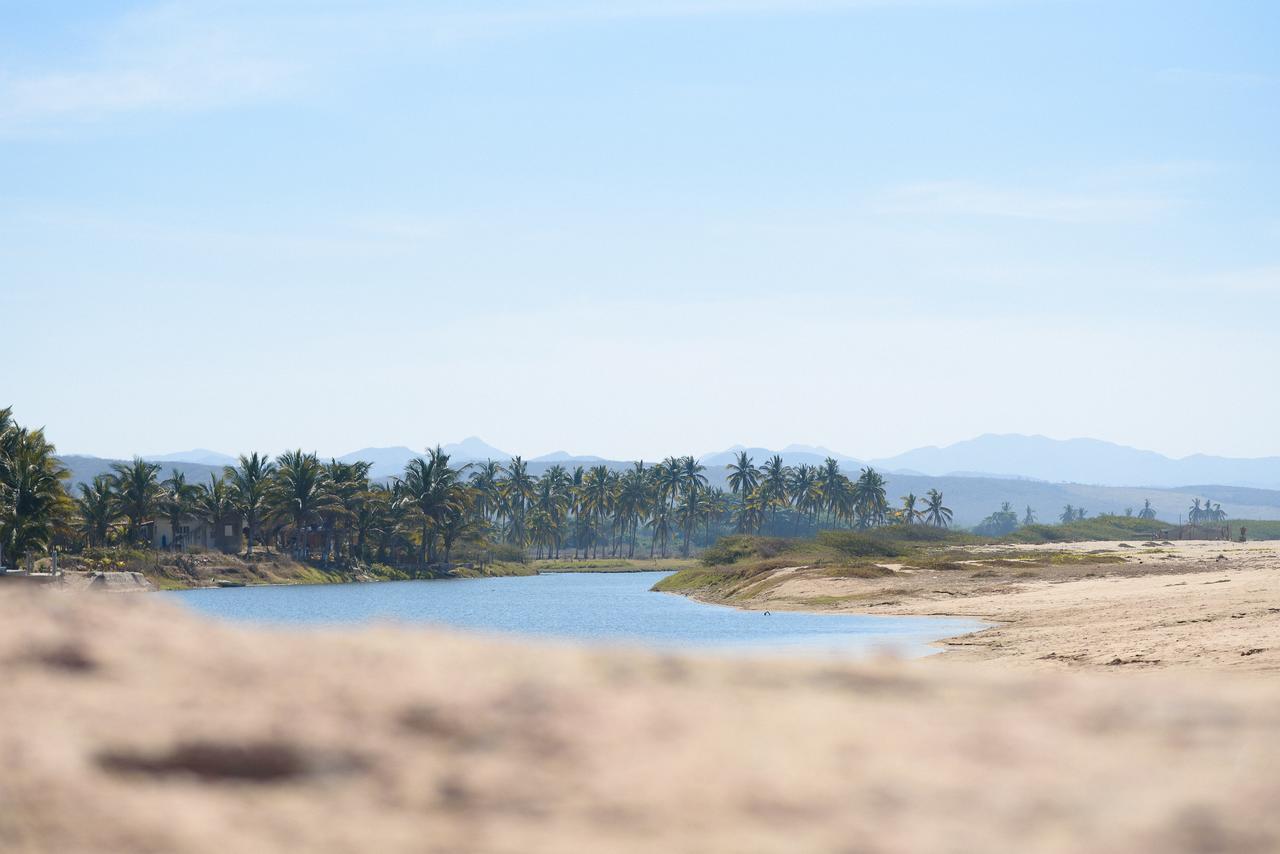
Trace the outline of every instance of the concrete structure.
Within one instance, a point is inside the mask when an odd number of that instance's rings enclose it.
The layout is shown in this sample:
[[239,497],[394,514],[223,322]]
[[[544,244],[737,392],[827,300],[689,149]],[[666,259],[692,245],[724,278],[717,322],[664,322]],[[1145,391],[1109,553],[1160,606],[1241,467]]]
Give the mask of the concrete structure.
[[183,517],[176,532],[169,518],[159,518],[145,526],[153,548],[162,549],[176,548],[183,550],[194,547],[234,554],[243,550],[243,526],[239,518],[226,518],[221,525],[216,526],[195,517]]

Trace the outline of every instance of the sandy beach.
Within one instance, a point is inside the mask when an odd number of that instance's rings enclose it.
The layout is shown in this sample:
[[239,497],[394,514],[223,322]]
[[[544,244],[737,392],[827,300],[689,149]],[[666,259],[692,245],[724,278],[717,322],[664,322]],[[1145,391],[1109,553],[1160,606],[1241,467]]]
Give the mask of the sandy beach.
[[[759,594],[731,602],[747,608],[823,610],[891,614],[931,614],[979,617],[997,624],[993,629],[945,643],[948,652],[938,663],[987,662],[1002,666],[1061,669],[1099,668],[1149,669],[1186,668],[1267,674],[1280,669],[1280,543],[1185,542],[1149,545],[1113,542],[971,548],[968,558],[941,572],[892,563],[893,576],[877,579],[833,578],[806,567],[781,568]],[[1070,555],[1084,560],[1054,565],[1053,555]],[[1090,554],[1115,563],[1089,563]]]
[[1264,852],[1280,848],[1280,682],[1271,679],[1280,603],[1274,547],[1175,546],[1174,559],[1060,568],[1033,581],[950,571],[951,580],[921,577],[819,587],[798,570],[768,594],[774,608],[815,596],[898,596],[895,604],[838,605],[871,612],[969,614],[1002,621],[994,630],[952,641],[946,654],[921,662],[733,660],[497,640],[455,633],[383,628],[360,631],[270,631],[210,623],[146,596],[55,595],[5,591],[0,597],[0,805],[0,849],[17,852],[160,851],[435,851]]

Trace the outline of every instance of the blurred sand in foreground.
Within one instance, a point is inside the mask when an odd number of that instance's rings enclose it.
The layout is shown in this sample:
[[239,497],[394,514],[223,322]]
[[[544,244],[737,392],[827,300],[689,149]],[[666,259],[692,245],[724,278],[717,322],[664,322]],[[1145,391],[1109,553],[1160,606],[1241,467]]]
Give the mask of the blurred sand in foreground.
[[7,852],[499,851],[503,852],[800,851],[877,852],[1270,852],[1280,847],[1280,680],[1213,671],[1100,668],[1095,672],[1001,668],[958,661],[847,663],[699,658],[529,643],[388,627],[359,631],[269,631],[211,623],[150,598],[0,592],[0,850]]

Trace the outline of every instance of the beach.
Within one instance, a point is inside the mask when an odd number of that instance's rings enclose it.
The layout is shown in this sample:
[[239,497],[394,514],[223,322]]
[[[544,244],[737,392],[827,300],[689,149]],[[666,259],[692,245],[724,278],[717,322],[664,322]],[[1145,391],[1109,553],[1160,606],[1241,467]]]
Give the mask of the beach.
[[[1280,542],[1189,541],[1147,545],[1117,542],[977,547],[943,571],[890,563],[894,575],[873,579],[831,577],[809,567],[784,567],[773,572],[754,595],[732,599],[731,605],[760,609],[796,609],[891,614],[940,614],[981,618],[997,624],[989,630],[943,643],[948,654],[935,663],[980,662],[1009,667],[1047,669],[1117,668],[1134,669],[1196,669],[1269,675],[1280,669]],[[707,600],[725,603],[723,596],[699,595]],[[1055,556],[1070,557],[1070,561],[1054,564]]]
[[999,622],[989,631],[949,641],[946,653],[920,662],[731,658],[595,648],[386,626],[355,630],[268,630],[207,621],[147,596],[66,595],[14,590],[0,597],[0,756],[0,847],[7,851],[806,851],[1263,852],[1280,846],[1280,682],[1268,677],[1280,604],[1271,554],[1214,544],[1176,547],[1172,561],[1058,567],[1033,581],[952,570],[953,580],[893,578],[819,590],[797,570],[768,594],[774,608],[817,596],[878,595],[897,588],[896,604],[838,604],[870,612],[971,614]]

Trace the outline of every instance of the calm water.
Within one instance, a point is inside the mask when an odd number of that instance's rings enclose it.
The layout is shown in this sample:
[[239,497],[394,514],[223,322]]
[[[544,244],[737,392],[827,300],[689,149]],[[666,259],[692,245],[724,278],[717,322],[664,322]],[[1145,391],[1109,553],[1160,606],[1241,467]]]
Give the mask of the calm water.
[[727,650],[828,652],[859,655],[889,648],[901,655],[918,656],[935,652],[931,642],[982,628],[981,622],[967,619],[808,614],[777,612],[769,615],[698,603],[683,597],[649,591],[666,572],[553,574],[528,577],[200,590],[166,593],[198,611],[220,618],[268,624],[308,624],[335,625],[381,621],[451,625],[486,632],[552,637],[599,643],[633,643],[664,648]]

